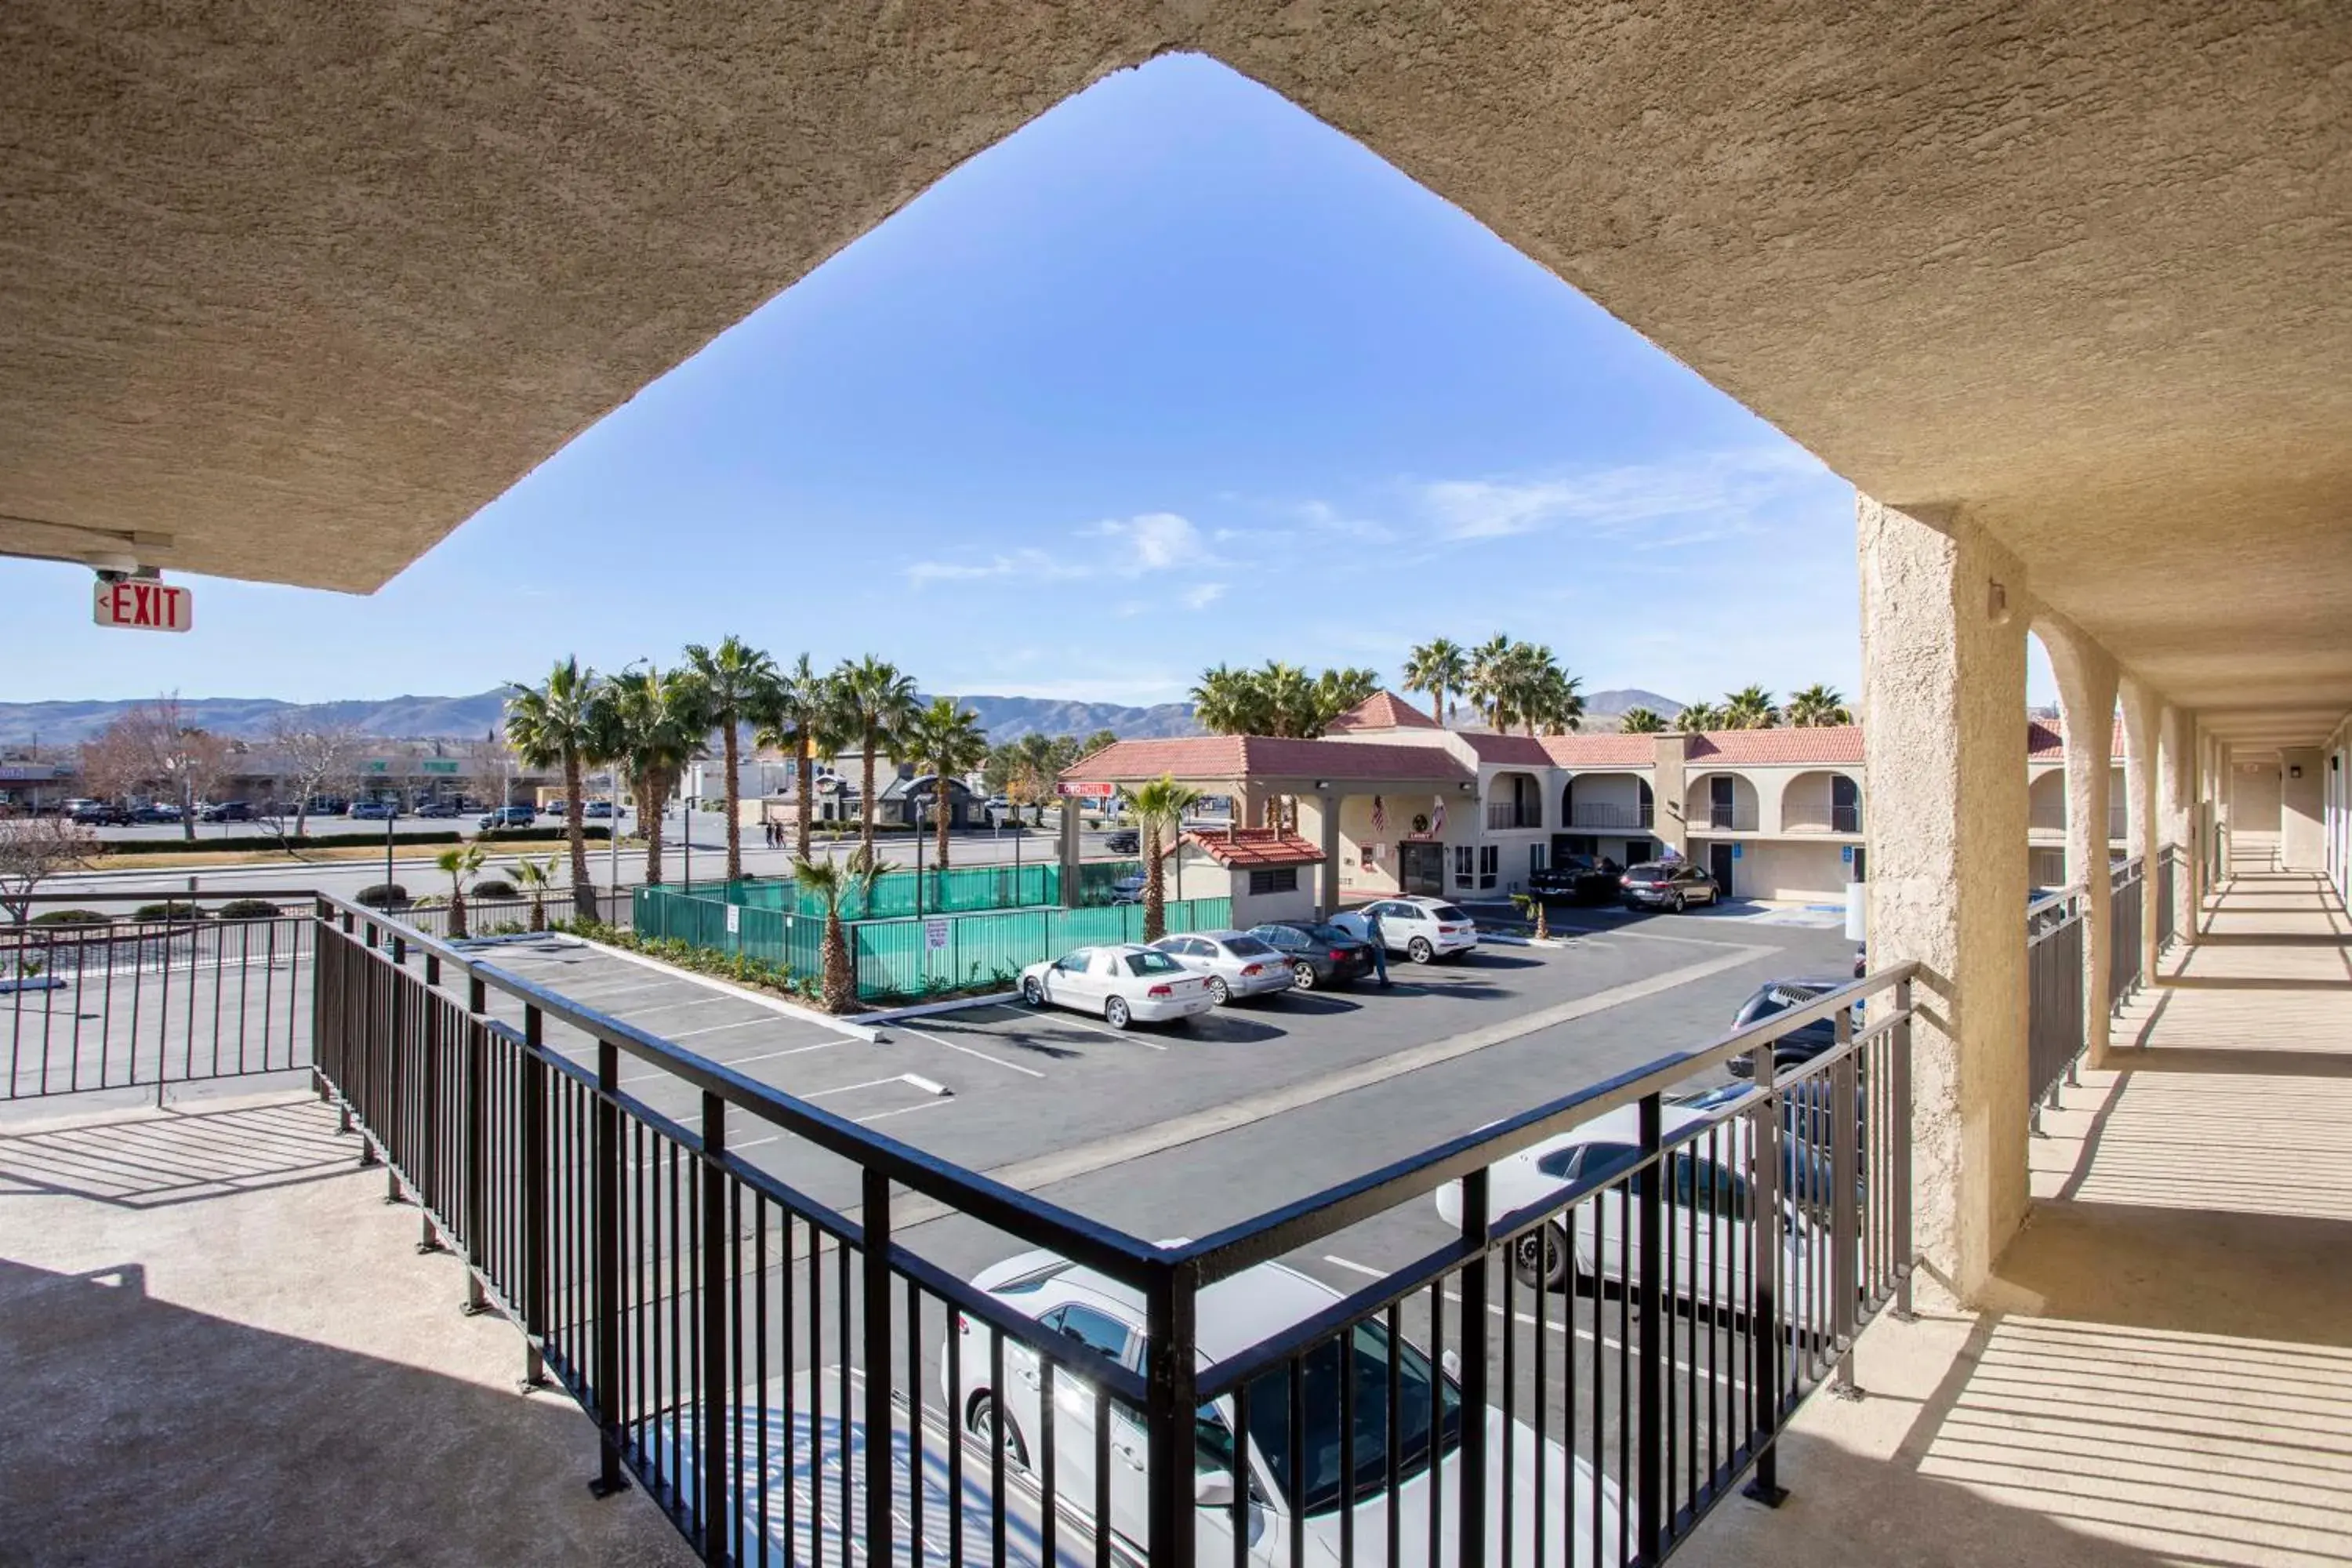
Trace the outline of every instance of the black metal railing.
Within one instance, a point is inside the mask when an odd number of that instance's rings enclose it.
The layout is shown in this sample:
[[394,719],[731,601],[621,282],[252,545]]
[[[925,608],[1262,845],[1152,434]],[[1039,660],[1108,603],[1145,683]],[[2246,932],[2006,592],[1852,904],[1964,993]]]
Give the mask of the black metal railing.
[[1704,817],[1707,826],[1715,830],[1732,831],[1757,831],[1758,818],[1756,806],[1744,803],[1709,802]]
[[1490,829],[1541,828],[1542,825],[1541,808],[1538,803],[1514,800],[1495,800],[1487,803],[1486,813],[1486,826]]
[[2179,846],[2166,845],[2160,853],[2157,879],[2157,940],[2159,952],[2167,950],[2178,940],[2177,873],[2185,858]]
[[2083,938],[2083,902],[2080,888],[2070,888],[2037,900],[2029,907],[2026,921],[2029,992],[2028,1060],[2033,1125],[2038,1131],[2042,1106],[2053,1100],[2062,1086],[2074,1080],[2078,1062],[2085,1047]]
[[1858,834],[1862,832],[1861,807],[1857,805],[1833,805],[1831,810],[1831,832],[1841,834]]
[[7,1069],[0,1100],[139,1088],[161,1101],[172,1086],[199,1080],[308,1069],[312,1060],[311,960],[316,922],[312,892],[268,890],[236,895],[50,893],[16,896],[26,920],[0,924],[0,1037]]
[[2108,963],[2111,1009],[2119,1010],[2145,982],[2142,946],[2145,917],[2145,867],[2139,858],[2114,863],[2111,871]]
[[[1654,1563],[1748,1472],[1774,1497],[1773,1440],[1803,1394],[1843,1365],[1862,1323],[1908,1289],[1909,967],[1869,977],[1717,1042],[1558,1100],[1195,1243],[1153,1246],[876,1134],[371,912],[335,903],[319,939],[319,1081],[425,1212],[426,1238],[464,1254],[476,1295],[522,1327],[533,1373],[566,1386],[603,1433],[602,1488],[634,1475],[712,1562],[886,1561],[905,1543],[977,1563],[1304,1561],[1401,1560],[1405,1509],[1429,1531],[1430,1560]],[[1255,1343],[1203,1342],[1223,1291],[1264,1291],[1264,1267],[1393,1209],[1436,1201],[1456,1239],[1345,1298],[1329,1291]],[[1111,1360],[1016,1308],[1023,1281],[1082,1269],[1096,1299],[1132,1304],[1135,1353]],[[893,1214],[993,1229],[1033,1251],[991,1290],[950,1275],[898,1240]],[[829,1202],[738,1152],[778,1140],[830,1165],[847,1203]],[[692,1091],[699,1113],[675,1121],[624,1089],[625,1059]],[[1832,1049],[1775,1068],[1775,1041],[1816,1020],[1834,1021]],[[1687,1105],[1668,1093],[1741,1056],[1756,1079]],[[1591,1289],[1585,1322],[1559,1286]]]
[[1579,829],[1646,830],[1654,826],[1654,806],[1647,804],[1635,805],[1612,803],[1570,802],[1569,827]]

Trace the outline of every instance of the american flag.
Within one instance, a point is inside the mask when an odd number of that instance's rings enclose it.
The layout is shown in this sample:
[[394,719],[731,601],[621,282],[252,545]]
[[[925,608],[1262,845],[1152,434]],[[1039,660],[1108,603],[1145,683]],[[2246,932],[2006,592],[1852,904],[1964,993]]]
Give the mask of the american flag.
[[1384,832],[1387,825],[1383,798],[1376,795],[1372,803],[1371,824],[1375,832]]
[[1433,796],[1433,832],[1441,837],[1446,832],[1446,812],[1444,797],[1440,795]]

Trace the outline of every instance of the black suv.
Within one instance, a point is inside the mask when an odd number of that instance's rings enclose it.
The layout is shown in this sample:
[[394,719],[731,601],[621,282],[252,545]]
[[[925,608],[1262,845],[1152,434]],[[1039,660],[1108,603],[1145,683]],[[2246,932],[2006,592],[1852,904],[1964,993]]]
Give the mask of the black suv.
[[1252,928],[1249,933],[1274,947],[1292,969],[1297,988],[1304,990],[1338,985],[1349,985],[1371,970],[1374,957],[1370,944],[1330,924],[1302,921],[1267,923]]
[[1560,856],[1547,868],[1529,874],[1528,890],[1546,903],[1598,904],[1610,902],[1620,895],[1620,868],[1612,861],[1581,855]]
[[1113,831],[1104,839],[1105,848],[1111,853],[1123,854],[1139,853],[1140,848],[1139,835],[1136,830],[1128,829]]
[[[1734,1016],[1733,1029],[1740,1029],[1795,1006],[1805,1005],[1851,982],[1838,976],[1811,976],[1777,980],[1767,984],[1749,996]],[[1776,1076],[1798,1067],[1830,1049],[1835,1043],[1834,1018],[1823,1017],[1801,1026],[1773,1042],[1773,1064]],[[1728,1059],[1725,1068],[1736,1078],[1751,1078],[1755,1068],[1751,1058],[1744,1055]]]

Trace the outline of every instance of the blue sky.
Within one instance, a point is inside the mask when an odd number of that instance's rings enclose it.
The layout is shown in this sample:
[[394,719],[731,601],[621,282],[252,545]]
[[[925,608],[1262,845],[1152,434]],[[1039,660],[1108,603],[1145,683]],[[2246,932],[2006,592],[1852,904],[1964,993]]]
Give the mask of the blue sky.
[[1781,690],[1821,679],[1853,692],[1858,670],[1851,489],[1809,456],[1475,223],[1344,137],[1214,64],[1177,58],[1109,79],[973,161],[573,441],[373,597],[197,580],[199,628],[181,638],[97,631],[81,568],[0,561],[0,593],[44,657],[0,663],[0,698],[21,700],[182,693],[315,699],[464,692],[536,674],[567,651],[604,668],[736,632],[782,655],[884,655],[933,689],[1144,702],[1173,699],[1216,661],[1369,664],[1392,674],[1409,645],[1443,632],[1468,643],[1497,631],[1547,643],[1593,689],[1634,684],[1688,700],[1755,680]]

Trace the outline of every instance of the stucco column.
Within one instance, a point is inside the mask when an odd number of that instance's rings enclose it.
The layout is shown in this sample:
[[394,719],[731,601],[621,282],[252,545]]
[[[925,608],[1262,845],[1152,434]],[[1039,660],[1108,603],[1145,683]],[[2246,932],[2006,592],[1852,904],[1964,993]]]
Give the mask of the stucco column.
[[2124,724],[2128,833],[2132,856],[2140,861],[2142,869],[2139,969],[2145,984],[2154,978],[2157,963],[2161,832],[2158,805],[2158,701],[2154,693],[2137,679],[2127,677],[2121,681],[2120,702]]
[[1911,960],[1922,967],[1913,995],[1915,1241],[1927,1268],[1964,1301],[1975,1299],[2028,1207],[2027,984],[2022,913],[2026,887],[2027,787],[2020,755],[2025,702],[2024,570],[2010,553],[1949,509],[1899,510],[1857,496],[1863,642],[1863,724],[1873,798],[1867,814],[1871,961],[1874,968]]
[[1689,736],[1679,731],[1658,734],[1654,746],[1653,820],[1651,836],[1663,846],[1686,858],[1688,851],[1688,835],[1685,814],[1685,773]]
[[1076,797],[1066,796],[1059,801],[1058,837],[1059,878],[1062,907],[1074,909],[1079,906],[1082,855],[1082,804]]
[[[2183,862],[2193,859],[2193,832],[2189,819],[2194,793],[2189,747],[2189,716],[2183,710],[2166,703],[2160,710],[2157,757],[2158,819],[2161,843],[2171,847]],[[2190,923],[2188,911],[2193,908],[2194,871],[2189,864],[2175,865],[2172,923],[2177,933],[2184,933]]]
[[2110,952],[2113,936],[2110,805],[2118,669],[2105,649],[2062,617],[2045,613],[2036,624],[2057,679],[2063,725],[2067,801],[2067,855],[2069,880],[2083,888],[2084,1035],[2086,1058],[2094,1067],[2105,1065],[2110,1041],[2112,1001]]
[[1319,844],[1324,858],[1320,868],[1318,919],[1327,920],[1339,910],[1340,901],[1341,871],[1340,850],[1340,797],[1326,793],[1316,796],[1319,816]]

